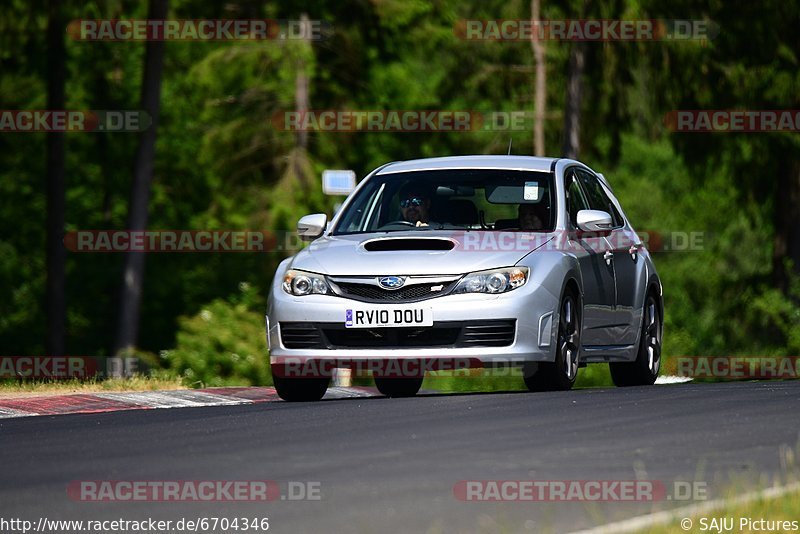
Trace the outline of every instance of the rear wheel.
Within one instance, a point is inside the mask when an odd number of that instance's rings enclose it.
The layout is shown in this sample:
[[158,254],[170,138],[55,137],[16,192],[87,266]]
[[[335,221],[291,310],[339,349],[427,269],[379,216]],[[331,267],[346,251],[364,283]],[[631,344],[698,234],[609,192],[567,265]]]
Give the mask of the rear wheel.
[[374,377],[375,383],[380,393],[388,397],[410,397],[415,396],[421,387],[423,381],[423,377],[415,378],[386,378]]
[[277,393],[281,399],[292,402],[315,401],[321,400],[325,394],[331,378],[280,377],[273,373],[273,383]]
[[652,385],[658,377],[660,366],[663,326],[661,314],[656,298],[652,294],[648,294],[645,302],[638,354],[635,362],[615,362],[609,364],[613,382],[616,386],[621,387],[643,385]]
[[577,377],[579,362],[581,323],[581,315],[578,309],[578,300],[572,290],[567,290],[562,300],[560,309],[555,362],[540,362],[523,368],[525,385],[532,391],[559,390],[568,390],[572,388]]

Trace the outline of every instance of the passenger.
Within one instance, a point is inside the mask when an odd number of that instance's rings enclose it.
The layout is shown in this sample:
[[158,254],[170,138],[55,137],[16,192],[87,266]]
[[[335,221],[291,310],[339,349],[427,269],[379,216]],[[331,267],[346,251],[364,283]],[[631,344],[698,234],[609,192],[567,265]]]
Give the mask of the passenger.
[[519,228],[523,230],[532,230],[536,231],[545,229],[545,225],[539,215],[539,207],[535,204],[520,204],[518,210]]

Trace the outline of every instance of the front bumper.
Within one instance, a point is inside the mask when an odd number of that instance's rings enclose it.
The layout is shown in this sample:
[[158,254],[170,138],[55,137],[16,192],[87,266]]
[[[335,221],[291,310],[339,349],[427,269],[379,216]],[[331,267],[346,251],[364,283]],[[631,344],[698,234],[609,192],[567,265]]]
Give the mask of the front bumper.
[[553,361],[559,299],[543,287],[529,282],[525,286],[501,295],[471,294],[447,295],[413,303],[413,306],[432,307],[434,327],[506,320],[515,324],[513,338],[506,346],[467,346],[470,344],[456,343],[445,346],[398,346],[396,336],[391,344],[366,347],[342,346],[341,340],[337,343],[325,343],[326,348],[288,348],[281,334],[281,323],[324,325],[344,325],[346,308],[356,309],[362,306],[392,308],[400,303],[369,304],[341,297],[325,295],[292,296],[285,293],[277,284],[273,286],[267,310],[267,338],[272,364],[282,363],[288,358],[323,360],[416,359],[470,359],[486,366],[537,361]]

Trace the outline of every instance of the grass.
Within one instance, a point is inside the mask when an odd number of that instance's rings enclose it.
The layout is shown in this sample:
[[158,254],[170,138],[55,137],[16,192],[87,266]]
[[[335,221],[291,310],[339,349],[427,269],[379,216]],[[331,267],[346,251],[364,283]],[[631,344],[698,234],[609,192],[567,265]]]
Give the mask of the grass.
[[[445,392],[482,392],[505,391],[522,391],[527,390],[523,380],[521,368],[503,368],[489,370],[479,369],[465,370],[461,372],[449,373],[434,372],[428,373],[421,388]],[[607,364],[595,364],[579,369],[578,376],[575,386],[579,388],[602,387],[608,387],[613,386]]]
[[[464,369],[457,371],[432,371],[427,373],[421,389],[448,393],[487,392],[510,391],[527,391],[522,376],[522,370],[518,367],[510,368],[484,369]],[[613,385],[607,364],[594,364],[580,369],[575,387],[580,388],[603,387],[609,387]],[[374,382],[370,375],[353,375],[352,380],[352,386],[374,387]]]
[[145,391],[187,389],[182,379],[164,376],[147,376],[137,375],[128,378],[90,379],[78,379],[34,381],[0,380],[0,398],[20,397],[56,394],[71,394],[116,391]]
[[[735,497],[728,498],[722,508],[687,516],[692,525],[687,529],[682,527],[689,526],[685,518],[678,518],[667,524],[642,530],[641,532],[649,534],[662,534],[678,532],[698,532],[707,531],[716,532],[723,531],[733,523],[732,532],[745,533],[782,532],[800,531],[800,490],[772,498],[765,497],[744,503],[737,502]],[[771,523],[776,522],[788,521],[790,525],[759,524],[760,519]],[[754,523],[741,523],[742,519],[754,521]],[[716,524],[711,522],[716,518]]]

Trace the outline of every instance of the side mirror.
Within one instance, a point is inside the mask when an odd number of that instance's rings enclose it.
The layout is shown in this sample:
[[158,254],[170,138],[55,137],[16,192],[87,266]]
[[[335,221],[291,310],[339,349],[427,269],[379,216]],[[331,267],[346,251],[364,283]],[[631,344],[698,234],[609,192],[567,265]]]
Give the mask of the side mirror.
[[604,211],[598,210],[580,210],[577,214],[577,225],[580,231],[595,233],[599,235],[609,234],[613,226],[612,218],[610,214]]
[[299,220],[297,224],[297,232],[300,238],[304,240],[312,240],[322,235],[326,228],[327,219],[327,215],[323,213],[318,214],[306,215]]

